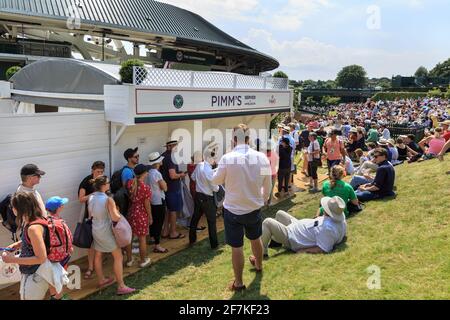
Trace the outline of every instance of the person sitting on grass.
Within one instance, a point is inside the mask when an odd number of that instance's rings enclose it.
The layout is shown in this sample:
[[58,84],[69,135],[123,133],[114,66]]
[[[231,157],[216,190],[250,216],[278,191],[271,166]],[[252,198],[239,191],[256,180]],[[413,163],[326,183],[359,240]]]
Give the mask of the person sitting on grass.
[[376,150],[374,155],[375,159],[374,160],[379,166],[375,177],[373,182],[365,184],[360,185],[356,193],[359,201],[364,202],[387,197],[395,196],[394,190],[395,176],[395,172],[394,168],[391,163],[387,159],[388,155],[386,149],[380,148]]
[[442,136],[442,132],[443,132],[442,128],[436,128],[435,131],[434,135],[425,138],[421,141],[419,143],[420,148],[424,151],[424,154],[422,158],[424,160],[429,160],[437,157],[440,152],[446,143],[444,138]]
[[[330,180],[323,183],[322,192],[325,197],[333,197],[338,196],[345,201],[348,206],[349,201],[356,206],[360,205],[355,192],[351,185],[342,180],[345,175],[345,170],[341,165],[335,166],[331,169]],[[323,206],[318,211],[317,216],[323,216],[324,212]],[[347,206],[344,211],[346,217],[349,217],[349,211]]]
[[[331,253],[339,243],[343,241],[347,232],[347,225],[344,211],[346,207],[345,201],[339,197],[332,198],[326,197],[321,200],[321,204],[324,209],[324,216],[313,219],[307,219],[299,220],[283,211],[278,211],[276,215],[275,219],[271,218],[265,219],[263,223],[263,232],[262,239],[264,250],[264,256],[268,258],[268,252],[269,244],[272,240],[280,244],[287,249],[299,253],[305,253],[316,254]],[[250,256],[250,262],[255,261]]]
[[396,141],[397,151],[398,149],[398,161],[407,161],[408,159],[408,148],[404,142],[404,140],[402,137],[398,137]]

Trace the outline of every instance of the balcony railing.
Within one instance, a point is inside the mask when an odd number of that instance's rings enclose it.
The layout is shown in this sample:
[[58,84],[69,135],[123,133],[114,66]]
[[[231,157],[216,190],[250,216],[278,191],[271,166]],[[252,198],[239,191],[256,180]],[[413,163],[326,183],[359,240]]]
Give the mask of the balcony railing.
[[144,67],[134,67],[133,77],[134,85],[154,87],[170,87],[193,88],[228,89],[234,89],[277,90],[288,90],[288,79],[280,78],[253,76],[248,76],[230,73],[218,72],[203,72],[150,68]]

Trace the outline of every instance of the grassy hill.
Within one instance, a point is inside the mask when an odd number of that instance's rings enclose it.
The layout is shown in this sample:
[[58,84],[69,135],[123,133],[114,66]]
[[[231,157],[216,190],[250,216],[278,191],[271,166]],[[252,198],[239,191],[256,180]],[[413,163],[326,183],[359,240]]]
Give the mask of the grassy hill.
[[[444,162],[433,161],[396,167],[398,196],[396,200],[370,202],[362,213],[348,221],[348,241],[333,254],[315,256],[289,253],[283,250],[270,250],[270,260],[265,262],[263,275],[258,275],[250,271],[250,265],[246,264],[244,276],[248,289],[245,293],[234,294],[225,289],[233,277],[231,265],[231,250],[226,245],[214,252],[209,249],[209,243],[205,241],[127,279],[127,284],[142,290],[128,299],[353,299],[450,299],[450,257],[449,253],[450,219],[450,176],[444,173],[450,169],[450,157]],[[266,216],[273,216],[278,209],[289,211],[299,218],[313,217],[319,205],[320,196],[312,196],[306,193],[299,193],[296,198],[266,212]],[[381,290],[369,290],[366,283],[370,275],[366,269],[372,265],[381,269]],[[92,299],[117,299],[112,288],[90,298]],[[246,242],[246,255],[250,255],[250,245]],[[223,244],[223,232],[220,237]]]

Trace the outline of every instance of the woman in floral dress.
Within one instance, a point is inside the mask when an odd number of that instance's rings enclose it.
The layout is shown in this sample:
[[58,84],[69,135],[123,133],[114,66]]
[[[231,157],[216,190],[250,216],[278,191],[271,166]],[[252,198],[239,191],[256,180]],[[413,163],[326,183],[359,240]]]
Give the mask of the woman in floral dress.
[[[129,192],[131,205],[129,210],[128,219],[132,229],[133,235],[139,238],[140,267],[143,268],[149,265],[151,261],[147,254],[147,237],[149,234],[149,226],[151,226],[153,222],[150,203],[151,199],[151,188],[145,182],[151,167],[140,164],[134,168],[135,178],[129,181],[127,187]],[[132,261],[128,265],[128,266],[132,266]]]

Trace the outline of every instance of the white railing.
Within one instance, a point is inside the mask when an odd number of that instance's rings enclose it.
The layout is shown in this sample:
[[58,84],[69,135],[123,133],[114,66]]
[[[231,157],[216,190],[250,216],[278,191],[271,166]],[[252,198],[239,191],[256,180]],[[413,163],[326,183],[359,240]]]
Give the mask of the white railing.
[[134,67],[133,76],[133,84],[136,85],[154,87],[172,87],[195,88],[210,88],[233,89],[248,89],[271,90],[288,90],[288,79],[268,77],[252,76],[248,76],[230,73],[218,72],[204,72],[188,71],[165,69],[148,68],[144,67]]

